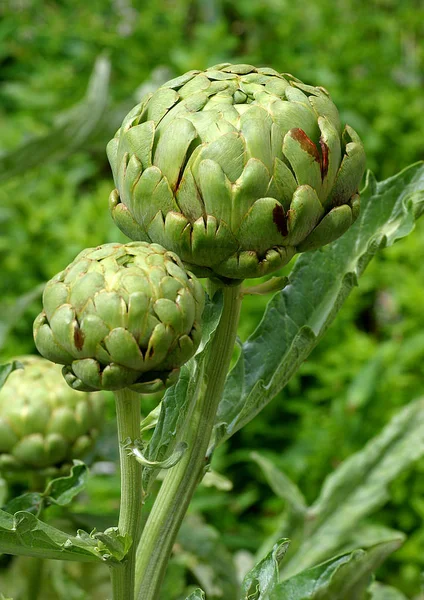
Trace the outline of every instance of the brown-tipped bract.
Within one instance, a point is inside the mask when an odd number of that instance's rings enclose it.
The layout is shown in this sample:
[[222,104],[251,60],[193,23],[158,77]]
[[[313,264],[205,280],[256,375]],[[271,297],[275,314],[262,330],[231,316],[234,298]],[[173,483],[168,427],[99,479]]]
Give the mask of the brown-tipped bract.
[[116,187],[109,198],[112,215],[119,228],[132,239],[159,243],[179,256],[197,275],[236,279],[261,276],[277,269],[289,261],[295,253],[323,246],[343,234],[357,217],[359,210],[358,188],[365,168],[365,155],[359,136],[348,126],[342,131],[338,111],[324,88],[308,86],[289,74],[280,74],[269,68],[256,68],[250,65],[221,64],[204,71],[193,71],[166,83],[129,113],[107,149]]
[[64,376],[70,386],[79,390],[116,390],[128,387],[138,392],[149,393],[165,388],[176,380],[180,368],[195,352],[201,339],[201,317],[204,305],[204,291],[199,281],[185,269],[177,256],[156,244],[134,242],[126,244],[108,244],[82,251],[68,267],[47,283],[43,297],[44,310],[37,318],[34,324],[35,343],[40,353],[51,361],[64,365]]

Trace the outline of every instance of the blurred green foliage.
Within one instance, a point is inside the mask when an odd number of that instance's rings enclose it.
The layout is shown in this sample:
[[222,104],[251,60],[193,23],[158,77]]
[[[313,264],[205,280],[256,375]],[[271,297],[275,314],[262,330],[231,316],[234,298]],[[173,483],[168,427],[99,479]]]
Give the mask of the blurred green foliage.
[[[0,359],[33,351],[31,325],[41,303],[30,296],[35,287],[63,268],[84,247],[124,239],[109,217],[106,201],[113,183],[104,148],[125,112],[141,97],[141,85],[151,79],[161,82],[160,66],[171,76],[226,61],[270,65],[282,72],[289,71],[307,83],[327,87],[345,120],[354,127],[364,140],[369,166],[381,180],[424,156],[424,124],[422,103],[424,76],[424,6],[420,0],[322,0],[291,2],[285,0],[162,0],[154,2],[123,0],[61,1],[5,0],[0,5],[0,151],[9,152],[35,137],[47,135],[84,96],[93,65],[101,52],[111,60],[111,77],[106,115],[96,133],[70,155],[44,161],[40,166],[9,179],[0,187],[0,303],[3,325],[16,311],[16,299],[30,293],[22,315],[10,330],[0,325]],[[424,392],[424,223],[419,223],[413,235],[376,257],[329,332],[285,390],[260,415],[216,453],[214,468],[233,481],[233,492],[201,487],[190,512],[199,513],[221,533],[227,549],[257,551],[260,541],[274,530],[283,506],[282,501],[272,496],[259,470],[249,459],[250,451],[257,448],[270,455],[301,488],[309,502],[315,498],[325,475],[381,429],[397,409]],[[379,578],[402,589],[410,597],[417,596],[424,563],[424,536],[420,528],[424,514],[424,464],[419,464],[393,483],[392,500],[379,515],[380,523],[406,532],[410,539],[379,574]],[[117,509],[117,477],[98,476],[80,501],[77,513],[108,513]],[[246,298],[239,334],[244,340],[259,320],[268,298],[253,296]],[[181,565],[177,562],[173,569],[181,579]]]

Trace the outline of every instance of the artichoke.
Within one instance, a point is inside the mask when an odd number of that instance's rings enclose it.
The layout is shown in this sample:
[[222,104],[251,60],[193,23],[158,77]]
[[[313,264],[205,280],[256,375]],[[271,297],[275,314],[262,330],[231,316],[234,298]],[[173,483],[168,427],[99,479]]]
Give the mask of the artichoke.
[[132,239],[158,243],[179,255],[188,268],[200,276],[239,279],[262,276],[285,265],[295,253],[320,247],[334,240],[346,231],[359,214],[358,186],[365,168],[365,155],[359,136],[347,125],[342,133],[338,111],[324,88],[306,85],[291,75],[277,73],[274,69],[224,63],[202,71],[191,71],[164,84],[128,114],[113,140],[107,146],[116,188],[109,197],[112,216],[123,232]]
[[11,373],[0,392],[0,469],[7,470],[41,469],[59,466],[81,456],[91,449],[96,438],[103,415],[103,397],[97,393],[89,393],[81,394],[69,388],[63,380],[59,367],[40,357],[34,356],[26,356],[17,359],[24,365],[24,370],[17,370]]
[[35,343],[40,353],[51,361],[65,365],[62,371],[68,384],[77,390],[116,390],[128,387],[137,392],[150,393],[165,388],[177,379],[180,367],[195,353],[201,339],[201,316],[204,305],[204,291],[199,281],[191,274],[186,272],[177,256],[158,245],[139,242],[124,244],[112,243],[82,251],[68,267],[47,283],[43,297],[44,310],[36,319],[34,325]]

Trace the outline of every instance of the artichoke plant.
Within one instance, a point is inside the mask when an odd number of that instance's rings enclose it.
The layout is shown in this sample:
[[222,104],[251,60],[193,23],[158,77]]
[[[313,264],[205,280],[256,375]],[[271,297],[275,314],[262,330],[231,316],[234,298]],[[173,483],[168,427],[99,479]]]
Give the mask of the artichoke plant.
[[345,232],[357,217],[359,210],[358,188],[365,168],[365,154],[359,137],[350,126],[342,129],[337,109],[324,88],[306,85],[291,75],[279,73],[272,69],[225,63],[202,71],[191,71],[164,84],[128,114],[107,150],[116,186],[110,197],[111,212],[116,223],[131,239],[158,243],[178,254],[185,264],[199,276],[239,279],[261,276],[283,266],[296,253],[320,247],[332,241]]
[[49,468],[56,467],[80,457],[91,449],[97,436],[103,416],[103,397],[97,393],[87,393],[81,394],[69,388],[63,380],[60,368],[43,358],[35,356],[26,356],[17,359],[24,365],[24,369],[12,372],[0,392],[0,469],[5,471]]
[[199,281],[185,270],[177,256],[156,244],[134,242],[126,244],[112,243],[82,251],[68,267],[47,283],[43,298],[44,311],[38,316],[34,324],[35,343],[40,353],[51,361],[64,365],[63,373],[69,385],[78,390],[118,390],[128,387],[137,392],[147,393],[161,390],[175,381],[180,368],[195,352],[200,342],[201,332],[201,316],[204,304],[204,291]]

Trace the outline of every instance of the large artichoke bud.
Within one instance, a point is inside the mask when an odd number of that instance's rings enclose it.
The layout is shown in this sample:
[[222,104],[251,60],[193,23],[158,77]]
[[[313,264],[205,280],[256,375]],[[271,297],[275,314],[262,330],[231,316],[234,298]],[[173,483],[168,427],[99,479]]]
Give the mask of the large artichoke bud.
[[365,157],[361,141],[353,129],[347,125],[342,133],[338,111],[324,88],[306,85],[289,74],[280,74],[272,69],[241,65],[220,64],[205,71],[191,71],[166,83],[129,113],[107,149],[117,189],[112,192],[110,202],[113,218],[124,233],[133,239],[156,242],[173,251],[198,275],[237,279],[261,276],[281,267],[296,253],[322,246],[334,240],[346,231],[359,213],[358,187],[364,171]]
[[0,469],[8,470],[31,469],[41,469],[59,466],[81,456],[91,449],[96,438],[103,418],[103,397],[97,393],[87,393],[81,394],[69,388],[63,380],[60,368],[41,357],[33,356],[26,356],[17,359],[24,365],[24,369],[12,372],[0,392]]
[[201,316],[204,304],[204,291],[199,281],[184,269],[178,257],[156,244],[134,242],[123,245],[112,243],[82,251],[68,267],[47,283],[43,298],[44,311],[38,316],[34,324],[35,343],[40,353],[51,361],[65,365],[62,373],[69,385],[77,390],[116,390],[127,387],[139,392],[155,392],[176,381],[179,369],[196,351],[201,337]]

